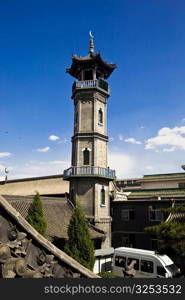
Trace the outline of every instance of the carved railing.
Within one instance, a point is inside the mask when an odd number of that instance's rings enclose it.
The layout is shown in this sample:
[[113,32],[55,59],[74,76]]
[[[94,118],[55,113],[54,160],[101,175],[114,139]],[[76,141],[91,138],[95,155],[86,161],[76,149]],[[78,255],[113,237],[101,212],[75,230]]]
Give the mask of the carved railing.
[[96,80],[88,80],[84,81],[77,81],[76,84],[76,88],[89,88],[98,86],[98,81]]
[[63,175],[65,179],[73,176],[97,176],[104,177],[112,179],[115,179],[116,177],[115,172],[116,171],[109,168],[105,168],[90,166],[85,166],[81,167],[71,167],[65,170]]
[[77,89],[85,89],[94,88],[98,88],[102,90],[108,94],[108,96],[110,92],[108,84],[105,80],[101,79],[97,79],[99,80],[88,80],[80,81],[76,81],[73,83],[73,87],[72,88],[73,92]]

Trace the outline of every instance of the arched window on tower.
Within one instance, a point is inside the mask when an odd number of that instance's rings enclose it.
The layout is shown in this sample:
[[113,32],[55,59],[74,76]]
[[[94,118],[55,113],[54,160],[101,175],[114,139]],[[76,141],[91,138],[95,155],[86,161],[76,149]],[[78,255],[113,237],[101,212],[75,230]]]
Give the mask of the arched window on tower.
[[101,206],[105,206],[105,190],[103,185],[101,189],[100,202]]
[[74,124],[75,132],[78,128],[78,111],[76,111],[75,114],[75,119]]
[[90,152],[86,147],[85,150],[83,152],[83,164],[85,165],[89,165],[90,163]]
[[101,107],[98,111],[98,122],[99,124],[103,124],[103,112]]

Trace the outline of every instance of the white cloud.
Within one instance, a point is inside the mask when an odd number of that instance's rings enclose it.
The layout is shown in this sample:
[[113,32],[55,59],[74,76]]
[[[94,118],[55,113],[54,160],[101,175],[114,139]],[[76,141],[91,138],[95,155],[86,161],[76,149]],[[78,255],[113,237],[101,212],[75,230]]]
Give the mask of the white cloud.
[[146,168],[145,169],[150,171],[151,170],[155,169],[152,167],[154,166],[148,165],[144,167]]
[[63,142],[66,143],[70,142],[70,138],[64,138]]
[[59,174],[63,174],[64,170],[70,167],[70,161],[66,160],[66,161],[59,160],[51,161],[39,161],[35,160],[33,161],[28,161],[27,163],[21,164],[14,166],[13,170],[9,174],[9,178],[13,179],[18,178],[23,178],[36,177],[52,175]]
[[184,162],[184,151],[178,153],[178,157],[175,152],[171,152],[171,158],[169,161],[169,156],[161,150],[159,154],[155,152],[160,150],[150,151],[145,152],[142,148],[138,153],[138,149],[131,153],[124,151],[120,148],[114,149],[113,147],[109,150],[108,157],[108,164],[111,169],[115,169],[117,178],[122,178],[141,177],[145,174],[156,174],[165,173],[182,172],[181,166]]
[[112,170],[113,169],[116,170],[116,175],[118,178],[130,176],[133,172],[135,164],[135,159],[132,157],[126,154],[119,152],[110,152],[108,155],[108,164]]
[[123,137],[120,133],[118,136],[118,139],[121,141],[123,141]]
[[125,142],[135,144],[142,144],[142,143],[134,138],[128,138],[124,140]]
[[163,152],[172,152],[176,150],[176,147],[172,147],[170,148],[165,148],[164,147]]
[[55,141],[61,139],[57,136],[55,135],[51,135],[47,138],[51,141]]
[[9,152],[0,152],[0,158],[9,157],[13,154]]
[[4,171],[5,170],[5,166],[0,164],[0,171]]
[[64,138],[57,143],[59,144],[65,144],[69,142],[70,142],[70,138]]
[[175,147],[176,149],[185,150],[185,126],[180,126],[182,127],[177,127],[171,128],[165,127],[161,128],[158,132],[158,135],[154,137],[147,140],[146,143],[145,148],[146,150],[151,149],[156,149],[157,147],[164,146],[171,146],[172,148],[169,150],[174,151],[173,147]]
[[47,152],[51,149],[50,148],[49,146],[46,147],[37,149],[36,151],[41,152]]
[[68,164],[70,167],[70,162],[68,161],[54,160],[56,161],[49,161],[49,164],[57,165],[58,164]]

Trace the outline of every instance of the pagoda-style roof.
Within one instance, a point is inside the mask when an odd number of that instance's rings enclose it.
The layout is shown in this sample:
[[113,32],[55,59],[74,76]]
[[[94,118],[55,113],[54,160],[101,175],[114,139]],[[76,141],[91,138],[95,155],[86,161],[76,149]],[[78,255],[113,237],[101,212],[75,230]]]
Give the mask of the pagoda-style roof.
[[107,62],[102,59],[100,53],[96,53],[90,52],[89,53],[88,55],[83,57],[75,55],[72,56],[72,63],[71,67],[66,69],[66,72],[70,74],[72,76],[78,79],[78,75],[81,69],[84,69],[84,67],[88,68],[91,67],[98,66],[98,69],[104,74],[104,78],[107,79],[111,74],[116,67],[116,64],[112,64]]

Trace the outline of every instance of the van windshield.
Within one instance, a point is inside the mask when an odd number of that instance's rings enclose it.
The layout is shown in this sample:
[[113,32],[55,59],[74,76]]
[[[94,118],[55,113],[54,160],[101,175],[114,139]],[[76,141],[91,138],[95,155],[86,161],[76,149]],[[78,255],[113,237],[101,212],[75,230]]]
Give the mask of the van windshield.
[[177,277],[179,275],[179,271],[178,267],[174,264],[170,264],[172,265],[165,266],[168,271],[171,272],[173,277]]

